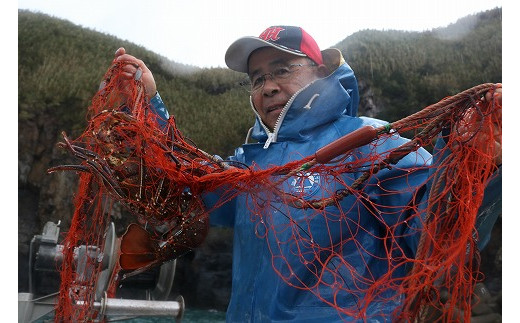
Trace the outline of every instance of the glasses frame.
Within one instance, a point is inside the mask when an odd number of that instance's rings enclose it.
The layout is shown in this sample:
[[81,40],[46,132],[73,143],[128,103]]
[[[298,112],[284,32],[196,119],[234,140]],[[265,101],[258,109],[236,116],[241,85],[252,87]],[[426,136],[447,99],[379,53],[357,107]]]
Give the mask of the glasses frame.
[[[307,64],[301,63],[294,63],[283,66],[276,67],[273,71],[263,74],[254,79],[254,83],[250,77],[239,83],[243,87],[252,95],[263,89],[268,76],[270,79],[278,84],[282,84],[287,82],[293,74],[299,71],[301,67],[305,67],[307,66],[312,67],[319,66],[315,63],[311,63]],[[253,87],[253,84],[259,82],[257,81],[261,81],[257,85]],[[286,73],[282,73],[280,72],[286,69]]]

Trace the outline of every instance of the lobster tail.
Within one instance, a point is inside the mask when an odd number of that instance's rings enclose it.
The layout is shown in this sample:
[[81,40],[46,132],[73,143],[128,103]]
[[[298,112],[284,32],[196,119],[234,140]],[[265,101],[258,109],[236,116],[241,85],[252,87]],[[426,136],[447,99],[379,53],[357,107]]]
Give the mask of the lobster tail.
[[133,223],[128,226],[128,227],[121,239],[121,244],[120,265],[123,270],[135,270],[143,267],[147,267],[157,262],[157,252],[159,248],[158,243],[150,237],[150,233],[137,224]]

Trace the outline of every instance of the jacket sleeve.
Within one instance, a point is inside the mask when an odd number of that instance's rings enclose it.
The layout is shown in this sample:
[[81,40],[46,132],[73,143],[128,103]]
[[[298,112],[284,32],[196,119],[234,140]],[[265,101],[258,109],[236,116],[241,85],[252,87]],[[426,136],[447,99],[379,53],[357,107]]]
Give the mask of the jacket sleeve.
[[[235,218],[237,207],[237,200],[241,197],[237,197],[237,192],[235,189],[228,186],[224,186],[217,189],[216,191],[203,194],[203,200],[210,213],[210,225],[215,226],[226,226],[233,227],[235,222]],[[231,156],[226,160],[235,161],[235,156]],[[219,160],[222,157],[215,155]]]
[[157,121],[158,125],[162,128],[166,127],[169,118],[169,114],[164,103],[161,98],[159,92],[155,92],[157,93],[150,99],[150,107],[152,112],[157,115]]
[[[477,238],[477,245],[480,251],[486,246],[490,239],[493,227],[496,221],[502,212],[502,169],[500,165],[497,170],[492,174],[488,181],[484,190],[484,194],[481,205],[478,210],[475,226],[478,235]],[[441,154],[437,153],[446,147],[446,143],[445,139],[449,135],[449,131],[444,131],[437,141],[435,146],[433,165],[439,165],[442,161],[451,152],[447,150]],[[438,169],[435,166],[433,170]]]
[[[206,209],[210,211],[210,224],[217,226],[233,226],[234,220],[236,198],[230,200],[220,206],[220,201],[226,200],[225,199],[226,190],[222,188],[214,192],[206,193],[202,196]],[[150,100],[151,111],[157,115],[157,121],[160,127],[165,127],[169,118],[169,114],[158,92]]]
[[234,223],[237,197],[232,198],[221,205],[217,205],[222,201],[225,201],[226,189],[219,189],[214,192],[205,193],[203,196],[203,200],[206,207],[210,212],[210,225],[215,226],[226,226],[230,227],[234,226]]
[[484,192],[483,200],[478,212],[477,217],[476,226],[478,234],[478,241],[477,245],[480,251],[486,246],[490,239],[492,230],[495,223],[499,216],[501,216],[502,210],[502,168],[500,166],[488,183]]

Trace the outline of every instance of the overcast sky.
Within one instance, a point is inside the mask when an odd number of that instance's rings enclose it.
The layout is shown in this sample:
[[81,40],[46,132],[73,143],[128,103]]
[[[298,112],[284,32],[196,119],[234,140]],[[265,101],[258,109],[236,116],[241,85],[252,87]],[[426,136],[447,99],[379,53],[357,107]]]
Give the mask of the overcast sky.
[[482,11],[502,6],[502,0],[431,0],[427,1],[411,0],[355,0],[288,1],[278,0],[250,1],[244,0],[150,0],[142,1],[132,0],[120,1],[98,0],[18,0],[18,8],[41,12],[57,17],[66,19],[76,24],[102,32],[107,33],[143,46],[176,62],[203,67],[225,66],[224,55],[227,48],[233,41],[243,36],[257,36],[268,26],[280,24],[301,26],[314,37],[321,48],[330,47],[357,31],[365,29],[422,31],[434,28],[447,26],[462,17]]

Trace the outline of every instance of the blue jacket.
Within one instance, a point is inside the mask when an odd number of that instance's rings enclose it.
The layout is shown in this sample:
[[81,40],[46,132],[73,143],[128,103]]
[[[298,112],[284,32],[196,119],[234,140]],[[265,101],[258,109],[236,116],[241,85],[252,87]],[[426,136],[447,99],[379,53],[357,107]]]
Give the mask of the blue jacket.
[[[310,292],[291,287],[274,271],[273,266],[283,274],[290,275],[281,257],[285,257],[295,273],[308,285],[312,285],[315,278],[292,252],[293,244],[278,245],[276,241],[286,241],[293,232],[268,233],[265,238],[258,238],[265,233],[259,221],[280,228],[288,224],[287,215],[305,226],[296,230],[303,236],[311,236],[322,249],[342,240],[351,240],[342,245],[342,250],[333,251],[347,261],[359,274],[369,279],[376,278],[387,272],[387,263],[375,256],[386,257],[385,247],[381,239],[374,239],[372,235],[381,236],[388,226],[408,215],[406,209],[392,210],[392,216],[385,215],[381,220],[356,197],[350,196],[341,200],[341,207],[350,221],[345,220],[334,228],[330,228],[322,217],[313,217],[313,211],[288,208],[277,202],[271,209],[273,215],[265,214],[261,220],[249,213],[251,198],[241,195],[211,215],[212,224],[234,226],[233,261],[233,282],[231,299],[227,313],[227,321],[232,322],[264,322],[283,321],[312,322],[316,321],[327,322],[342,321],[335,309],[327,305]],[[232,159],[250,165],[254,163],[263,169],[276,165],[281,165],[315,153],[317,149],[365,125],[381,126],[387,123],[376,119],[356,117],[359,99],[357,83],[353,70],[343,61],[329,77],[315,81],[295,95],[282,112],[282,119],[271,134],[258,117],[252,131],[252,136],[258,143],[246,144],[237,149]],[[414,194],[427,178],[427,167],[408,174],[405,169],[418,165],[429,166],[431,155],[421,148],[418,153],[411,154],[390,170],[381,171],[378,175],[379,185],[374,177],[365,190],[371,202],[380,205],[394,206],[409,205]],[[320,198],[339,189],[343,188],[316,173],[310,173],[303,179],[292,178],[283,183],[287,192],[300,194],[303,189],[306,199]],[[373,302],[367,312],[373,322],[381,314],[390,314],[398,304]],[[364,305],[358,301],[364,297],[360,292],[340,293],[342,307],[355,309]],[[381,153],[402,144],[408,140],[396,137],[377,146]],[[410,256],[415,250],[416,239],[413,235],[398,242]],[[313,291],[332,301],[332,289],[320,286]],[[355,289],[348,270],[342,270],[341,283]],[[393,191],[407,191],[404,193],[384,195],[381,191],[382,186]],[[368,147],[363,147],[356,152],[360,157],[369,153]],[[354,173],[344,180],[349,184],[362,173]],[[327,266],[338,267],[339,263],[333,257]],[[330,214],[339,214],[338,208],[328,207]],[[298,245],[300,252],[304,253],[310,246]],[[322,261],[330,256],[321,254]],[[315,264],[319,259],[308,259]],[[401,175],[399,180],[390,180]],[[295,285],[303,284],[292,280]],[[360,252],[360,245],[366,249]]]
[[[252,198],[246,194],[240,195],[211,213],[211,224],[234,226],[232,294],[227,313],[227,322],[271,322],[284,321],[307,322],[330,322],[351,320],[344,316],[339,316],[337,310],[317,298],[313,292],[332,302],[335,296],[340,307],[354,310],[363,306],[363,294],[354,287],[360,284],[360,279],[375,280],[388,271],[387,245],[379,237],[384,237],[389,226],[408,218],[412,211],[407,206],[421,204],[432,156],[422,148],[404,157],[394,168],[382,170],[365,185],[363,198],[350,195],[341,200],[342,220],[333,225],[309,210],[291,208],[275,201],[267,212],[251,214]],[[265,127],[258,116],[250,136],[259,143],[243,144],[230,159],[249,165],[253,163],[263,169],[297,160],[315,153],[317,149],[365,125],[380,126],[387,123],[376,119],[356,116],[359,98],[357,82],[352,69],[346,64],[338,51],[335,61],[336,68],[328,77],[315,81],[297,93],[282,111],[281,118],[272,133]],[[317,173],[308,172],[303,178],[290,178],[282,185],[287,192],[304,195],[305,199],[323,198],[341,188],[336,182]],[[418,238],[413,229],[420,226],[418,218],[413,218],[404,226],[395,228],[400,237],[393,240],[391,245],[410,258],[415,254]],[[325,261],[329,269],[338,269],[339,275],[324,277],[323,280],[334,279],[350,292],[341,291],[336,296],[332,288],[321,285],[313,287],[311,292],[290,286],[280,275],[285,276],[291,284],[302,287],[315,285],[316,277],[311,271]],[[372,322],[387,321],[395,309],[399,307],[399,297],[392,301],[375,300],[368,306],[365,319]],[[313,243],[330,251],[315,258],[312,245],[303,243],[285,243],[295,234],[312,238]],[[405,138],[397,136],[377,144],[377,152],[381,154],[406,142]],[[367,146],[357,149],[350,159],[367,156],[371,150]],[[216,192],[207,194],[205,201],[210,208],[220,195]],[[348,186],[360,176],[360,172],[343,176]],[[357,272],[357,278],[339,262],[339,258],[344,259]],[[338,208],[331,206],[327,208],[329,220],[340,213]],[[393,274],[402,278],[410,268],[404,266]],[[309,255],[305,266],[295,253],[296,247],[299,254]],[[390,290],[383,293],[382,297],[393,296],[397,292]],[[151,103],[157,107],[160,98],[155,97]],[[301,225],[292,227],[289,217]],[[277,201],[274,196],[260,196],[266,198]],[[292,230],[280,230],[289,226]],[[378,205],[377,210],[369,205]],[[342,240],[341,248],[336,244]]]

